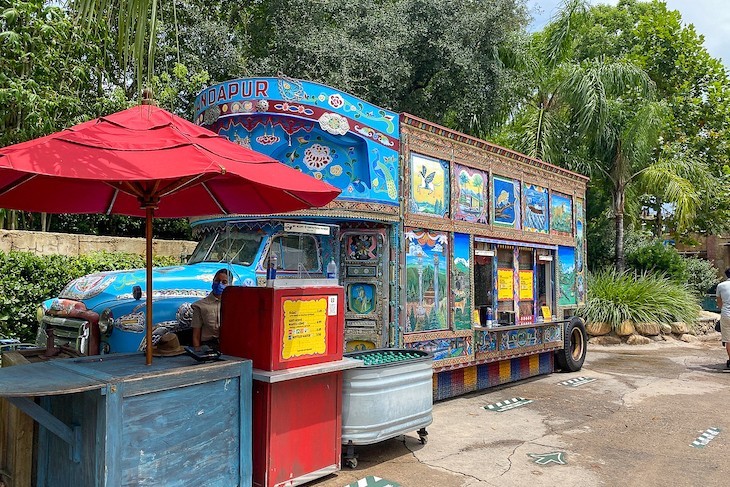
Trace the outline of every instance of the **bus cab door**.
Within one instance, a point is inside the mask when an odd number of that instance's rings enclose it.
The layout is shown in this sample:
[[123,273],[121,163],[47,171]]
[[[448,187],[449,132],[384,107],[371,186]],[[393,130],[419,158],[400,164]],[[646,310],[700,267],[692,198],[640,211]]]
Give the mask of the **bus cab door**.
[[345,295],[345,351],[352,351],[379,348],[387,346],[388,336],[387,330],[389,313],[388,261],[390,253],[385,230],[372,230],[354,229],[343,231],[341,235],[341,279]]

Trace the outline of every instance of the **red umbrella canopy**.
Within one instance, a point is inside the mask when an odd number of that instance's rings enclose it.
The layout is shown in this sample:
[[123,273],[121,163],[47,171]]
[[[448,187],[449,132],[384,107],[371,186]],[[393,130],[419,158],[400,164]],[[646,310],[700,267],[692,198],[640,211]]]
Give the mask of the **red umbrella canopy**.
[[315,179],[266,156],[233,143],[225,138],[152,105],[142,105],[86,122],[48,136],[0,149],[0,208],[56,213],[99,213],[144,216],[147,201],[155,208],[154,215],[161,217],[180,217],[227,213],[263,214],[284,212],[325,205],[339,194],[339,189]]
[[152,105],[141,105],[75,126],[51,135],[0,149],[0,208],[53,213],[98,213],[146,216],[146,266],[147,270],[146,317],[146,349],[147,365],[152,363],[152,216],[179,217],[227,213],[267,214],[285,212],[324,205],[339,195],[339,189],[302,173],[264,155],[237,145],[218,135]]

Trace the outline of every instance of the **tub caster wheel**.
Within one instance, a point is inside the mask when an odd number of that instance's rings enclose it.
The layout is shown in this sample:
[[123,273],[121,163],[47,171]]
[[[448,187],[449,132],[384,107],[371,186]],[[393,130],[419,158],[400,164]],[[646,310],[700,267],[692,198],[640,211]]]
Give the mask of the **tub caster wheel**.
[[421,444],[424,445],[428,442],[428,433],[425,428],[421,428],[418,432],[419,438]]
[[357,458],[346,458],[344,461],[346,467],[353,469],[357,467],[358,461],[357,463]]

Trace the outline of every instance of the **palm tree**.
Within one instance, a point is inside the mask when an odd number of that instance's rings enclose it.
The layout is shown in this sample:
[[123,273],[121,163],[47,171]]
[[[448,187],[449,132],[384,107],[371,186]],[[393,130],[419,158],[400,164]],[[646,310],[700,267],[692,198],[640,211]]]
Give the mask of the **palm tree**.
[[[152,80],[156,43],[156,34],[158,11],[160,4],[158,0],[71,0],[70,4],[73,11],[78,12],[80,19],[90,25],[97,23],[107,22],[111,25],[116,19],[117,45],[124,67],[129,66],[131,60],[135,67],[138,91],[141,95],[145,71],[147,81]],[[176,19],[175,0],[172,0],[172,6],[173,14]]]
[[654,84],[643,70],[631,63],[595,59],[578,63],[571,59],[575,32],[586,19],[587,7],[583,0],[566,0],[555,18],[542,33],[537,33],[521,58],[515,55],[507,57],[514,68],[522,71],[526,80],[532,80],[507,129],[519,137],[511,141],[520,150],[545,161],[597,176],[605,180],[611,194],[611,212],[615,222],[615,265],[621,271],[624,267],[624,220],[628,195],[644,190],[661,196],[664,201],[672,202],[679,222],[686,225],[691,219],[698,205],[698,192],[690,181],[701,181],[702,168],[680,159],[661,159],[660,138],[668,113],[664,106],[654,101],[655,91]]

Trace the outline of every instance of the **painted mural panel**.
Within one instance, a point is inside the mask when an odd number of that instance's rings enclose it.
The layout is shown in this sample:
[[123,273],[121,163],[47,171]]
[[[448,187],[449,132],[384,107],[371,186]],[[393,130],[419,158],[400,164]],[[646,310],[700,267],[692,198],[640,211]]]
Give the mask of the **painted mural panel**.
[[553,192],[551,198],[550,222],[552,230],[557,233],[567,235],[572,235],[573,226],[572,205],[572,198],[569,196]]
[[578,304],[581,305],[585,303],[586,297],[586,292],[585,247],[585,236],[584,223],[585,219],[583,201],[584,200],[576,199],[576,253],[575,257],[576,265],[576,283]]
[[448,237],[446,233],[419,229],[406,229],[405,235],[406,239],[406,332],[415,332],[448,329],[448,313],[449,301],[447,275],[447,253]]
[[454,178],[455,194],[456,200],[454,204],[454,218],[460,220],[475,223],[488,223],[488,174],[482,171],[459,165],[454,163]]
[[427,352],[433,354],[435,362],[442,362],[438,365],[443,365],[466,362],[473,357],[473,353],[472,336],[459,336],[457,337],[447,337],[411,342],[406,344],[405,347]]
[[523,226],[525,230],[540,233],[549,233],[549,217],[548,190],[541,186],[526,183],[524,186],[524,222]]
[[438,216],[442,217],[448,215],[450,194],[448,168],[447,162],[411,153],[410,168],[411,183],[410,206],[411,212]]
[[377,107],[350,95],[320,84],[281,76],[277,78],[250,78],[227,81],[210,87],[199,94],[195,102],[197,123],[225,136],[234,142],[270,156],[316,178],[329,182],[343,191],[337,199],[364,201],[394,205],[398,205],[399,165],[399,115]]
[[368,283],[358,283],[348,285],[347,292],[347,303],[348,311],[359,314],[368,314],[374,311],[375,307],[375,285]]
[[472,308],[471,283],[471,266],[470,253],[471,243],[469,234],[454,233],[452,273],[452,292],[454,299],[454,314],[453,319],[454,325],[454,329],[458,330],[471,329]]
[[493,177],[492,193],[493,205],[492,204],[493,218],[493,224],[497,226],[513,228],[520,228],[519,221],[520,212],[519,211],[519,182],[498,176]]
[[559,292],[558,301],[558,306],[571,306],[577,304],[576,289],[576,272],[575,251],[574,247],[558,246],[558,277],[559,281],[558,292]]

